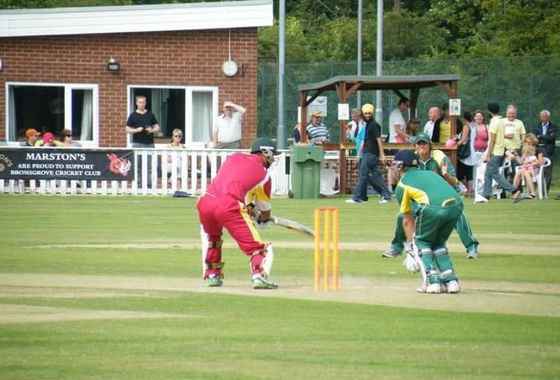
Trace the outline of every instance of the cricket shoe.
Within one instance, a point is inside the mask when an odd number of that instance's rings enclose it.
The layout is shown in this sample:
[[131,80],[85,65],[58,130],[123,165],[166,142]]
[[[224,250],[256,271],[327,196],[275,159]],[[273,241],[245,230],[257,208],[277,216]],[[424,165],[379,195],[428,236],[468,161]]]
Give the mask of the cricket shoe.
[[461,290],[459,283],[457,280],[453,280],[448,282],[447,281],[446,287],[447,293],[454,294],[459,293]]
[[478,193],[475,197],[474,202],[475,204],[480,203],[486,203],[488,202],[488,198],[485,197],[479,194]]
[[431,294],[438,294],[442,292],[442,288],[440,283],[431,283],[433,284],[429,284],[426,289],[426,293]]
[[223,279],[218,275],[210,275],[208,278],[208,286],[211,287],[221,287],[223,284]]
[[252,283],[253,289],[277,289],[278,285],[267,279],[266,277],[261,274],[254,274],[252,278]]
[[385,258],[394,258],[400,256],[402,253],[402,251],[399,251],[392,247],[389,248],[383,252],[382,252],[381,256]]
[[365,202],[362,200],[357,200],[350,198],[345,201],[345,203],[352,204],[361,204]]

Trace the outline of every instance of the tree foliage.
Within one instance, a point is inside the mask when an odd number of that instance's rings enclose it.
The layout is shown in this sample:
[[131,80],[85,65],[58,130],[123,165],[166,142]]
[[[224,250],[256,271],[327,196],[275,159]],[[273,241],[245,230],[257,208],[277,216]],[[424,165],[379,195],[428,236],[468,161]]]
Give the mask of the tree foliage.
[[[518,56],[560,55],[560,1],[537,0],[384,0],[384,56],[386,60],[397,60],[415,58]],[[287,61],[294,62],[343,61],[355,60],[357,53],[357,15],[358,0],[286,0],[286,37]],[[200,0],[0,0],[0,8],[35,8],[80,6],[200,2]],[[376,53],[376,0],[363,0],[363,60],[373,60]],[[278,48],[278,26],[276,21],[273,27],[261,28],[259,32],[259,54],[262,60],[275,60]],[[274,0],[275,17],[278,11],[278,0]]]

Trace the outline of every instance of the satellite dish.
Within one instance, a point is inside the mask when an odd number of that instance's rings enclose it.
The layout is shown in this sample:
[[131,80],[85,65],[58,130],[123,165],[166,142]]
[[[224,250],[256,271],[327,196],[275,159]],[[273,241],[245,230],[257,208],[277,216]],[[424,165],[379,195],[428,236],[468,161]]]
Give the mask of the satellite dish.
[[231,77],[237,74],[238,70],[238,66],[236,62],[232,60],[228,60],[223,63],[222,68],[223,72],[226,76]]

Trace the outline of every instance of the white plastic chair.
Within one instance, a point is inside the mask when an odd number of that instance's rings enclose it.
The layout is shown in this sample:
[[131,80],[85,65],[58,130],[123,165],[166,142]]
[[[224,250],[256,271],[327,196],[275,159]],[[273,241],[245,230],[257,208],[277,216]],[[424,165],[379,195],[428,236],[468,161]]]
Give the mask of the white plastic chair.
[[[475,168],[474,173],[474,180],[475,200],[479,198],[482,194],[486,169],[487,164],[482,162]],[[492,185],[492,194],[496,196],[497,199],[501,199],[503,189],[498,186],[497,182],[493,180]],[[504,160],[503,165],[499,168],[499,172],[502,176],[507,168],[511,167],[511,160]]]
[[[550,159],[545,157],[544,160],[544,164],[540,166],[537,174],[534,179],[534,181],[537,185],[537,195],[540,200],[548,198],[547,190],[546,187],[546,183],[544,175],[544,171],[545,167],[552,165]],[[516,173],[519,171],[520,167],[516,167]],[[525,179],[522,180],[522,185],[525,185]]]
[[551,165],[551,160],[545,156],[544,160],[544,164],[543,165],[539,167],[539,171],[536,177],[538,195],[539,199],[547,199],[548,197],[546,182],[544,174],[545,168]]

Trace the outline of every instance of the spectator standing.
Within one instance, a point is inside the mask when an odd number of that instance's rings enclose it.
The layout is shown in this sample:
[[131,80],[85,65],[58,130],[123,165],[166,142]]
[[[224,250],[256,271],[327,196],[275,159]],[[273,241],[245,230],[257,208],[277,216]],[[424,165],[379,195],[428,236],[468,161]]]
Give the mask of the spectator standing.
[[132,146],[142,148],[154,148],[154,134],[160,131],[159,123],[153,113],[146,108],[147,101],[145,96],[136,96],[135,103],[136,101],[136,110],[130,114],[127,121],[126,130],[132,137]]
[[[437,107],[431,107],[428,112],[428,120],[424,126],[424,130],[423,128],[424,133],[428,135],[432,142],[433,135],[436,128],[436,124],[440,118],[441,116],[441,112],[439,108]],[[439,134],[438,137],[439,139]]]
[[321,112],[317,111],[312,113],[311,123],[306,126],[306,130],[310,144],[321,145],[327,143],[329,140],[329,134],[328,129],[322,121]]
[[472,155],[474,166],[474,184],[475,202],[477,198],[477,194],[481,194],[483,191],[483,187],[486,165],[482,159],[488,147],[489,132],[487,127],[484,113],[479,110],[475,110],[474,117],[475,127],[473,131],[474,139]]
[[[506,118],[503,119],[504,125],[504,135],[505,139],[504,141],[506,154],[506,158],[511,154],[515,156],[521,155],[522,142],[526,133],[525,127],[522,121],[517,119],[517,108],[513,105],[508,105],[506,113]],[[511,160],[511,165],[508,171],[508,178],[512,180],[516,171],[518,164],[517,160]]]
[[215,123],[215,128],[213,136],[214,147],[220,149],[237,149],[241,147],[242,131],[242,118],[246,111],[245,108],[230,101],[226,101],[223,105],[223,113],[218,116]]
[[432,137],[432,142],[436,143],[445,144],[451,137],[451,125],[448,114],[448,104],[446,103],[442,105],[440,118],[436,121],[433,132]]
[[[132,147],[139,148],[154,148],[154,134],[160,132],[160,126],[154,114],[146,108],[147,100],[145,96],[140,95],[135,97],[136,110],[129,115],[126,126],[126,130],[132,137]],[[147,185],[151,187],[152,181],[152,169],[151,160],[147,160],[147,170],[146,174],[147,178]],[[142,157],[140,157],[137,164],[140,172],[143,165]],[[138,175],[137,180],[140,185],[142,182],[142,175]]]
[[409,103],[408,99],[404,98],[400,98],[398,105],[390,114],[389,119],[389,143],[406,143],[407,141],[406,129],[407,125],[403,113],[408,113],[409,107]]
[[517,116],[517,108],[513,105],[508,105],[506,113],[506,119],[503,120],[504,124],[504,144],[506,151],[514,152],[517,154],[521,154],[522,142],[526,133],[525,127],[522,121],[516,118]]
[[355,148],[357,156],[361,156],[361,151],[363,143],[363,139],[365,132],[364,128],[366,124],[362,116],[361,110],[357,108],[352,110],[351,115],[352,120],[347,124],[346,137],[349,140],[355,143]]
[[487,150],[489,137],[488,127],[486,124],[485,116],[483,112],[477,109],[474,114],[475,127],[473,132],[474,136],[474,140],[473,149],[475,156],[475,160],[478,164],[481,160],[484,153]]
[[487,163],[485,174],[483,195],[474,201],[480,203],[488,202],[492,195],[492,182],[495,180],[501,188],[505,191],[512,193],[513,200],[521,196],[521,192],[513,187],[499,171],[504,161],[505,149],[505,135],[504,120],[499,114],[499,105],[495,103],[488,103],[488,109],[492,115],[489,128],[489,139],[488,148],[483,157],[483,161]]
[[[476,124],[473,120],[473,115],[468,111],[463,114],[463,125],[459,140],[457,144],[458,146],[458,151],[464,150],[464,151],[468,152],[468,156],[460,157],[459,156],[457,168],[458,180],[464,184],[469,194],[472,194],[473,190],[473,168],[476,164],[476,157],[474,147],[474,143],[476,136]],[[465,146],[468,148],[460,148]]]
[[36,130],[32,128],[30,128],[25,131],[25,141],[22,146],[28,147],[32,147],[36,146],[37,142],[39,141],[40,133]]
[[368,201],[367,192],[368,183],[371,183],[374,188],[382,197],[379,202],[382,204],[386,203],[391,199],[391,195],[384,182],[384,180],[377,166],[380,159],[383,163],[385,160],[381,135],[381,128],[377,122],[373,119],[374,107],[372,104],[364,104],[362,108],[362,112],[366,125],[364,129],[365,131],[364,142],[362,150],[362,155],[359,166],[359,178],[352,197],[345,202],[350,203],[360,203]]
[[533,132],[538,139],[538,146],[543,152],[545,157],[547,157],[550,161],[550,165],[544,168],[544,173],[547,191],[549,191],[551,186],[552,178],[553,161],[555,146],[557,129],[555,124],[553,124],[550,120],[551,113],[547,110],[542,110],[539,115],[540,121],[534,128]]

